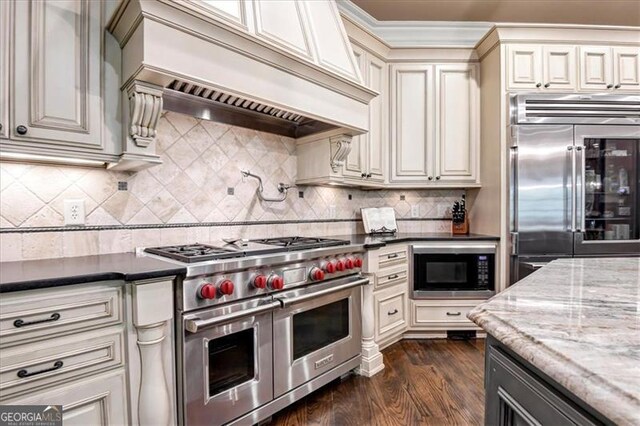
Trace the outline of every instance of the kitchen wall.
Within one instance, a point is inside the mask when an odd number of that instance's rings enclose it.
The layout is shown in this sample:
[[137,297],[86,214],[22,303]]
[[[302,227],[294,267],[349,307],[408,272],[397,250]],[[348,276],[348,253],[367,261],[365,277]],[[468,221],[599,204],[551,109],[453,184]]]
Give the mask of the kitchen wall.
[[[158,150],[163,160],[163,165],[136,173],[115,172],[99,169],[0,162],[0,261],[71,256],[130,251],[143,246],[212,241],[228,237],[259,237],[289,235],[326,235],[363,232],[358,216],[361,207],[394,206],[401,231],[448,231],[451,223],[446,219],[450,205],[463,194],[462,190],[363,190],[335,187],[301,187],[291,189],[285,203],[261,203],[255,195],[257,180],[241,177],[240,169],[246,169],[263,177],[266,194],[276,196],[277,182],[294,183],[296,178],[296,147],[293,139],[204,120],[166,111],[158,126]],[[85,199],[86,229],[64,227],[63,213],[64,199]],[[411,219],[411,205],[419,206],[420,220]]]

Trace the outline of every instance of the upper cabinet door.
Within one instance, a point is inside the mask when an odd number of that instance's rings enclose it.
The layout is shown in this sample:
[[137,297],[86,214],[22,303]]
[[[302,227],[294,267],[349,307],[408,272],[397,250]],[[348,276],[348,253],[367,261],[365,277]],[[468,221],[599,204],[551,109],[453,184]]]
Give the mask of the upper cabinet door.
[[302,4],[298,2],[286,1],[254,1],[255,29],[256,33],[272,43],[280,47],[293,52],[308,59],[312,59],[312,53],[308,38],[309,34],[308,24],[302,9]]
[[433,180],[433,141],[434,133],[433,122],[434,118],[433,65],[392,65],[391,100],[391,168],[392,172],[391,181],[400,182],[428,182]]
[[10,47],[9,41],[12,28],[13,19],[11,19],[11,11],[13,2],[3,1],[0,4],[0,138],[7,138],[9,134],[8,130],[10,126],[9,121],[9,69]]
[[614,76],[614,89],[619,90],[631,90],[637,93],[640,89],[640,48],[634,47],[613,47],[613,54]]
[[576,69],[575,46],[551,45],[543,47],[543,88],[550,90],[574,91],[576,88]]
[[611,48],[599,46],[580,46],[579,51],[580,80],[579,89],[589,91],[593,90],[600,91],[609,89],[613,87],[612,69]]
[[55,144],[102,149],[101,129],[101,57],[102,51],[101,2],[89,0],[48,0],[44,1],[15,1],[15,30],[14,81],[11,99],[13,113],[11,135],[15,139],[43,140]]
[[542,47],[539,45],[527,45],[513,44],[507,46],[506,50],[507,70],[507,90],[531,89],[535,89],[542,86]]
[[388,112],[387,89],[387,64],[372,55],[368,55],[366,75],[365,79],[368,87],[378,92],[380,94],[372,100],[369,105],[368,159],[367,170],[369,180],[384,181],[388,162],[387,164],[386,148],[388,139],[387,132]]
[[[361,134],[363,135],[353,136],[351,143],[351,149],[345,161],[343,173],[346,176],[354,177],[360,179],[365,178],[366,172],[366,149],[368,134]],[[366,75],[366,54],[364,50],[353,44],[352,48],[356,62],[362,75]]]
[[479,93],[478,64],[452,64],[450,65],[436,65],[435,69],[436,77],[436,173],[435,180],[444,183],[476,183],[477,178],[479,137],[480,132],[479,121]]

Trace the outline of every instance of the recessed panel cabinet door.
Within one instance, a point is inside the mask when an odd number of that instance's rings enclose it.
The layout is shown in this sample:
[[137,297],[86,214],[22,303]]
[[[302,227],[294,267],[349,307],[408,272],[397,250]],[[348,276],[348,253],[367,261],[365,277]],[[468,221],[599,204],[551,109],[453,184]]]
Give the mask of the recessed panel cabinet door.
[[574,91],[576,88],[576,71],[575,46],[558,46],[552,45],[543,47],[543,87],[548,90],[559,90]]
[[298,2],[280,1],[254,1],[255,29],[256,33],[275,45],[288,51],[290,51],[308,59],[312,59],[312,54],[309,42],[307,23],[302,8],[302,4]]
[[48,143],[102,149],[101,128],[101,57],[102,51],[101,2],[88,0],[48,0],[44,1],[15,1],[15,28],[14,81],[11,99],[13,113],[11,135],[15,139],[42,140]]
[[479,136],[479,95],[478,66],[474,64],[453,64],[449,65],[437,65],[435,69],[436,75],[436,172],[435,179],[444,183],[457,182],[475,183],[477,177]]
[[[363,135],[353,136],[351,143],[351,150],[345,161],[343,173],[346,176],[354,177],[360,179],[364,178],[363,174],[366,174],[366,154],[367,134],[361,134]],[[362,75],[365,76],[366,72],[366,55],[365,51],[354,44],[352,47],[355,59]]]
[[206,14],[213,17],[241,27],[247,29],[246,12],[245,0],[181,0],[187,5],[193,7]]
[[614,87],[619,90],[631,90],[636,92],[640,90],[640,48],[634,47],[613,47],[613,54],[614,78]]
[[612,70],[611,48],[598,46],[584,46],[579,48],[580,86],[580,90],[595,90],[600,91],[609,89],[613,87]]
[[6,1],[1,1],[0,4],[0,138],[8,138],[9,122],[9,69],[10,47],[9,43],[13,20],[11,18],[12,2]]
[[433,82],[433,65],[393,65],[392,70],[391,97],[391,108],[392,112],[391,125],[391,149],[392,171],[391,181],[402,182],[428,182],[433,180],[432,162],[434,129],[433,124],[434,119]]
[[542,49],[540,45],[526,45],[515,44],[507,46],[506,56],[507,62],[507,90],[530,89],[535,89],[542,86]]
[[388,105],[387,100],[387,67],[385,63],[377,58],[368,55],[367,86],[381,94],[371,101],[369,105],[369,122],[368,145],[368,163],[367,167],[370,180],[384,181],[385,177],[385,170],[387,166],[385,146],[388,140],[387,135],[387,117],[385,105]]

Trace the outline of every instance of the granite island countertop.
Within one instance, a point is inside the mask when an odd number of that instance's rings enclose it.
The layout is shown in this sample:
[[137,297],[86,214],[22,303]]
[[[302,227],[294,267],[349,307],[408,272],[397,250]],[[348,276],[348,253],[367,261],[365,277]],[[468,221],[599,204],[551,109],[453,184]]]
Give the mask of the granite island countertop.
[[640,424],[640,258],[586,258],[556,260],[471,311],[467,316],[488,333],[575,396],[617,424]]

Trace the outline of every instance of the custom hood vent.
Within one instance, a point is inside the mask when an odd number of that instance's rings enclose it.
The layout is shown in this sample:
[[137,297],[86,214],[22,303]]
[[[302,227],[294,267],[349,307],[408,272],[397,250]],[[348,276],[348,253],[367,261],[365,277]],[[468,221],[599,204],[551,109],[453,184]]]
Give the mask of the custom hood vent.
[[155,134],[158,111],[164,109],[175,110],[201,117],[286,135],[297,138],[333,129],[349,136],[368,132],[368,104],[377,93],[365,87],[337,8],[334,1],[299,0],[295,1],[244,0],[206,1],[200,0],[122,0],[107,25],[122,49],[121,75],[124,93],[129,101],[130,140],[150,144]]
[[190,115],[200,118],[277,134],[290,137],[297,138],[335,128],[336,126],[307,118],[300,114],[269,106],[265,104],[217,90],[207,88],[179,80],[174,80],[165,88],[163,96],[165,109]]

